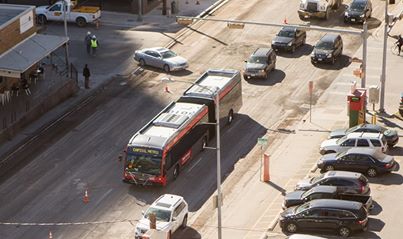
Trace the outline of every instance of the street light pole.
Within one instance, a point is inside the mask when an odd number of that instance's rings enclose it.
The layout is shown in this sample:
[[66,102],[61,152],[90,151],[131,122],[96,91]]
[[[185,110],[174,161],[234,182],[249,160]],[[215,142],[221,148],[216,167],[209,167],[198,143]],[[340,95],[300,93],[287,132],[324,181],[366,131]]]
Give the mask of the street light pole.
[[[67,23],[67,18],[66,13],[67,15],[66,7],[67,9],[67,4],[66,0],[64,0],[62,1],[64,20],[64,25],[65,37],[68,38]],[[67,71],[67,75],[69,78],[70,74],[70,69],[69,54],[68,41],[65,45],[66,63]]]
[[385,90],[386,72],[386,59],[387,43],[388,31],[387,33],[388,23],[388,0],[385,0],[385,14],[384,33],[384,37],[383,52],[382,71],[380,80],[381,84],[380,101],[380,106],[379,111],[380,113],[384,113],[385,112],[384,105]]
[[168,82],[172,82],[176,81],[186,83],[188,84],[195,85],[204,89],[205,89],[214,94],[215,107],[216,129],[216,136],[217,144],[216,142],[217,168],[217,206],[218,228],[218,239],[222,239],[222,232],[221,209],[222,196],[221,191],[221,158],[220,135],[220,99],[219,90],[215,91],[216,92],[213,91],[209,88],[205,86],[190,82],[186,81],[178,80],[173,80],[173,79],[169,77],[165,77],[160,80],[163,81]]

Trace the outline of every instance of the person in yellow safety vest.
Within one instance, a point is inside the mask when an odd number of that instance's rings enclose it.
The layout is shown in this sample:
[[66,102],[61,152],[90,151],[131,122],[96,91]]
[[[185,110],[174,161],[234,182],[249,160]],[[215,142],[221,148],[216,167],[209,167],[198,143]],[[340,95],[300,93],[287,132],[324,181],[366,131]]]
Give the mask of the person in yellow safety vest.
[[91,51],[92,55],[95,55],[96,53],[97,47],[98,49],[99,44],[98,40],[97,40],[95,35],[94,34],[91,38],[90,44],[91,46]]

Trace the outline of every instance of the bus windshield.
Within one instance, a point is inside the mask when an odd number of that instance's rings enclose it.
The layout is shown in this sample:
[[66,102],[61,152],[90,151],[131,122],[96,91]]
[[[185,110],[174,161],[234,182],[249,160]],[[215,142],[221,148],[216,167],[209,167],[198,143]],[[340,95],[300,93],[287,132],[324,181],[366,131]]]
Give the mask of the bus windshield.
[[159,175],[160,173],[161,157],[160,151],[154,150],[150,150],[159,153],[157,154],[148,152],[151,151],[147,150],[143,152],[138,152],[138,151],[134,153],[135,150],[129,150],[127,156],[126,165],[126,169],[127,167],[128,171],[148,174],[155,175]]

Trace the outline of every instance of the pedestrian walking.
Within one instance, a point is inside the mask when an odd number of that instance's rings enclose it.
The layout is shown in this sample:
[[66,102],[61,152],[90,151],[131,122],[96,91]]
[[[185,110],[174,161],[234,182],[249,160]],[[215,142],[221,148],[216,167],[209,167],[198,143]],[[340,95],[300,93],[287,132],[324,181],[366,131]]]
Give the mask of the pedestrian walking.
[[87,89],[91,88],[89,86],[89,80],[90,80],[89,78],[91,74],[90,75],[90,71],[87,64],[85,64],[85,66],[83,70],[83,75],[85,79],[84,82],[85,84],[85,88]]
[[398,47],[398,55],[400,56],[401,49],[403,44],[403,39],[400,33],[398,37],[398,38],[396,42],[396,43]]
[[96,55],[96,51],[99,45],[99,43],[95,35],[92,35],[91,39],[90,43],[91,41],[91,49],[92,55],[96,56],[94,55]]
[[86,46],[87,54],[90,55],[91,53],[91,32],[88,31],[86,37],[85,35],[85,39],[84,42]]

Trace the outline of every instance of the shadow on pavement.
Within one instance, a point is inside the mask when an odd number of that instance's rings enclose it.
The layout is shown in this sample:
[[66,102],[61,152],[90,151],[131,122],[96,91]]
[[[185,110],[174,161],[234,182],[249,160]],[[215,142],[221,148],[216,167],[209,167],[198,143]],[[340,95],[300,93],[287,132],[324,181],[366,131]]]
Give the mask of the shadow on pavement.
[[283,57],[286,58],[297,58],[308,55],[311,53],[314,47],[314,46],[307,43],[303,45],[299,47],[298,47],[294,53],[285,51],[276,51],[277,56]]
[[187,27],[191,30],[197,33],[207,37],[225,46],[228,46],[228,44],[222,41],[215,37],[209,35],[203,32],[197,30],[197,29],[191,27]]
[[271,181],[270,180],[267,184],[272,187],[278,191],[284,196],[286,195],[286,190],[280,186],[275,183],[274,183]]
[[[367,19],[368,29],[369,30],[379,27],[381,24],[383,22],[378,19],[373,17],[369,18],[371,19]],[[362,30],[363,28],[363,23],[345,23],[345,25],[352,26],[350,27],[357,28],[358,30]]]
[[382,206],[379,204],[374,200],[373,201],[373,208],[369,211],[369,215],[374,216],[380,214],[383,210]]
[[173,235],[173,239],[184,239],[182,238],[191,239],[200,239],[202,238],[200,234],[197,230],[189,226],[182,230],[177,230]]
[[395,117],[394,115],[390,115],[386,113],[382,113],[384,114],[380,114],[378,121],[384,124],[385,124],[386,127],[392,128],[396,128],[401,129],[403,130],[403,127],[400,125],[393,122],[387,119],[389,118],[393,118]]
[[397,173],[390,173],[388,174],[382,175],[376,178],[369,178],[369,182],[374,184],[391,185],[399,185],[403,184],[403,176]]
[[393,156],[403,156],[403,148],[398,146],[393,146],[395,147],[389,147],[387,151],[387,154]]
[[264,79],[263,78],[259,79],[258,79],[253,78],[246,81],[250,84],[259,85],[272,86],[283,81],[286,75],[284,71],[278,69],[272,70],[274,71],[269,72],[268,78]]
[[335,64],[333,65],[329,63],[318,63],[314,64],[316,67],[321,69],[328,70],[340,70],[343,68],[347,67],[351,64],[350,59],[350,57],[346,55],[340,55],[336,60]]
[[[372,218],[370,217],[368,221],[368,230],[370,230],[366,233],[364,234],[370,233],[376,235],[372,232],[380,232],[383,228],[385,225],[385,223],[381,220],[377,218]],[[369,238],[373,238],[372,236]]]

